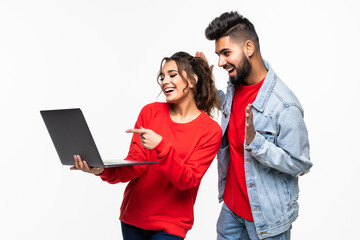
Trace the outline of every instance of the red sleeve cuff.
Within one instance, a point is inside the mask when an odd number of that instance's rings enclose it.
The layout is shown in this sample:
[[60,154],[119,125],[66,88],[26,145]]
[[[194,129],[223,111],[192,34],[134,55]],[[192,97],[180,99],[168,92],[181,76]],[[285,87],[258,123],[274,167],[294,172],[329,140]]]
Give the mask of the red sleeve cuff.
[[168,153],[170,148],[171,148],[171,144],[163,138],[161,141],[154,149],[156,152],[159,159],[160,160]]
[[102,178],[102,180],[105,176],[105,178],[109,175],[110,171],[110,169],[108,168],[104,168],[104,171],[100,174],[95,176],[98,176]]

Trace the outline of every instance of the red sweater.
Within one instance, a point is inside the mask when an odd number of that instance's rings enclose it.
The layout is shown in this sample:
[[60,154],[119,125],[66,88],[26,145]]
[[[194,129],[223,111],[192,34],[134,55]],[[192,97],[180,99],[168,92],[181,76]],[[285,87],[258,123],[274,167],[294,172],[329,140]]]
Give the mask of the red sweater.
[[100,177],[111,184],[130,181],[125,190],[121,209],[120,220],[126,223],[143,229],[164,231],[168,233],[184,237],[191,228],[194,220],[193,209],[200,182],[215,156],[219,148],[222,135],[220,126],[203,111],[196,119],[188,123],[176,123],[171,120],[169,113],[169,103],[152,103],[144,107],[139,115],[135,128],[141,127],[152,130],[163,137],[162,141],[152,150],[148,150],[141,145],[139,134],[133,135],[127,159],[151,161],[158,161],[158,164],[129,166],[106,169]]

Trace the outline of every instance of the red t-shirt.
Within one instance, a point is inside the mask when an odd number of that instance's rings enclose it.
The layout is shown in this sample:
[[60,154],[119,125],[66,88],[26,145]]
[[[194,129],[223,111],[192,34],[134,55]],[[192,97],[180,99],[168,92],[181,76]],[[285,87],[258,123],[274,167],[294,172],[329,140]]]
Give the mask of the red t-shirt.
[[158,164],[130,166],[106,169],[100,177],[111,184],[130,181],[125,190],[121,209],[120,220],[128,224],[149,230],[157,230],[184,237],[191,228],[194,220],[193,209],[199,186],[201,180],[214,158],[219,148],[222,135],[220,126],[203,111],[197,118],[188,123],[176,123],[171,120],[169,113],[169,103],[153,103],[144,107],[139,115],[135,128],[141,127],[152,130],[163,137],[162,141],[152,150],[147,149],[142,146],[138,133],[133,135],[127,159],[151,161],[158,161]]
[[231,210],[239,216],[249,221],[254,221],[253,219],[248,197],[246,184],[244,164],[244,154],[245,132],[245,110],[248,104],[253,102],[256,98],[258,92],[264,80],[256,84],[248,86],[244,85],[239,85],[236,90],[233,100],[232,108],[228,128],[228,136],[230,152],[230,161],[228,169],[224,194],[224,202]]

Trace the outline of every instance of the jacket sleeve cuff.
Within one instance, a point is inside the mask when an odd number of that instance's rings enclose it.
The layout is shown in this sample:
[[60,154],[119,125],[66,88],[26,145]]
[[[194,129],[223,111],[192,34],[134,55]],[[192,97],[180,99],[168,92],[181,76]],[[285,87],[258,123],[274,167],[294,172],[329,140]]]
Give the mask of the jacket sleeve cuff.
[[264,136],[263,136],[257,132],[256,133],[255,138],[253,140],[248,146],[246,142],[245,145],[245,150],[250,151],[248,152],[254,151],[258,151],[263,145],[265,140]]

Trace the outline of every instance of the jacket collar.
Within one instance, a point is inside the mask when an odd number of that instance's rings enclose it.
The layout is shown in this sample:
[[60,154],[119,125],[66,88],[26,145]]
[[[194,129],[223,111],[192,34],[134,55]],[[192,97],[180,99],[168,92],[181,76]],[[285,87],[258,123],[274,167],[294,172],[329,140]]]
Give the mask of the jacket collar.
[[[267,61],[263,59],[264,64],[268,72],[262,85],[252,106],[260,112],[263,112],[266,104],[270,96],[276,82],[276,76],[271,66]],[[227,83],[228,85],[227,87],[232,100],[235,92],[235,88],[229,79]]]
[[274,72],[269,63],[265,60],[263,60],[266,68],[268,72],[262,85],[252,106],[260,112],[263,112],[266,104],[268,100],[276,82],[276,76]]

